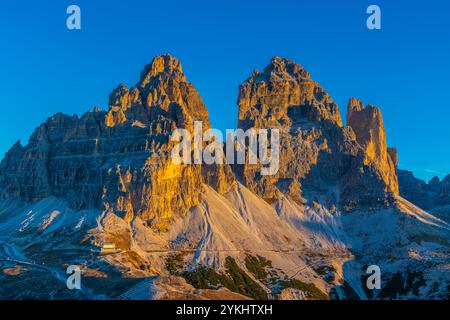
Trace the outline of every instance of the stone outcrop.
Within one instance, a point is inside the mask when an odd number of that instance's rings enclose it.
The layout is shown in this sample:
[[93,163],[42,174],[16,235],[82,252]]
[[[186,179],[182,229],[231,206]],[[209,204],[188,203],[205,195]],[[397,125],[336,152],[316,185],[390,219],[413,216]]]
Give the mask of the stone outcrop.
[[[263,72],[255,71],[239,88],[238,102],[239,112],[238,127],[244,130],[251,128],[280,129],[280,169],[275,176],[261,176],[260,165],[235,166],[235,171],[249,188],[270,202],[275,201],[281,193],[287,194],[300,202],[304,202],[322,197],[333,207],[339,203],[349,210],[359,204],[372,205],[376,203],[386,204],[390,199],[389,192],[396,193],[396,179],[395,166],[389,154],[395,154],[393,149],[388,153],[381,115],[377,109],[377,116],[370,126],[355,127],[359,120],[351,118],[356,130],[351,126],[343,127],[338,106],[318,83],[312,80],[309,73],[302,67],[289,60],[275,57]],[[365,111],[361,104],[361,120],[367,123]],[[357,101],[351,99],[351,104]]]
[[391,192],[396,195],[398,194],[398,185],[396,167],[398,160],[397,151],[393,148],[387,148],[386,133],[380,109],[371,105],[364,106],[362,102],[355,98],[349,100],[347,115],[347,125],[351,127],[355,133],[357,141],[363,149],[365,154],[364,161],[366,165],[371,164],[378,170],[382,177],[388,188],[387,192]]

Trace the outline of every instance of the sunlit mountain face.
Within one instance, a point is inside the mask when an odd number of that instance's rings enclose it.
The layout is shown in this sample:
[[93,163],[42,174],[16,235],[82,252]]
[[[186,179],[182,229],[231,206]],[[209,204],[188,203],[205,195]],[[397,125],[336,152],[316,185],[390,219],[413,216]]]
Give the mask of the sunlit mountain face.
[[[231,135],[231,142],[215,138],[207,106],[175,57],[167,54],[156,57],[144,67],[134,87],[120,85],[110,93],[107,111],[96,108],[80,116],[57,113],[36,128],[26,145],[18,142],[7,152],[0,166],[0,299],[301,299],[449,299],[449,218],[450,196],[447,178],[426,183],[397,168],[399,153],[389,145],[381,109],[356,98],[349,99],[344,126],[338,105],[319,83],[301,66],[288,58],[274,57],[262,71],[254,71],[238,88],[238,128],[245,136],[241,141],[238,134]],[[203,131],[200,142],[180,146],[182,136],[195,136],[199,123]],[[173,161],[179,151],[195,160],[200,151],[204,159],[190,163]],[[231,157],[208,163],[208,156],[216,160],[232,146]],[[250,163],[253,147],[258,147],[256,162]],[[252,145],[251,131],[260,134]],[[262,133],[268,134],[265,146]]]

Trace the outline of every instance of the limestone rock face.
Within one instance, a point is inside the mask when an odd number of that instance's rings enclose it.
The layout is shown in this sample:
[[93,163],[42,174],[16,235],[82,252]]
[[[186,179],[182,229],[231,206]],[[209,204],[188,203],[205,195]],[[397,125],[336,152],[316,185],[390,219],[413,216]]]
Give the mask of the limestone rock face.
[[[248,164],[234,167],[237,174],[249,188],[271,203],[282,193],[287,194],[299,202],[303,202],[323,197],[330,206],[341,204],[349,208],[359,204],[385,203],[388,197],[387,192],[391,190],[389,186],[396,191],[396,181],[395,166],[387,150],[384,129],[380,115],[370,124],[373,131],[354,130],[350,127],[343,127],[338,107],[320,85],[311,79],[310,74],[302,67],[289,60],[275,57],[262,72],[256,71],[240,86],[238,102],[239,112],[238,127],[244,130],[251,128],[280,129],[280,169],[274,176],[264,176],[260,174],[261,165],[252,165]],[[379,161],[374,161],[379,157],[383,158]],[[360,109],[365,110],[361,104]],[[365,113],[361,118],[365,119]]]
[[371,105],[364,106],[360,100],[353,98],[349,101],[347,113],[347,123],[355,132],[357,141],[364,150],[365,155],[364,160],[364,164],[372,164],[378,170],[382,177],[388,188],[387,192],[391,192],[396,195],[398,194],[398,182],[396,169],[396,165],[398,161],[398,157],[395,149],[388,149],[386,139],[386,134],[380,109]]
[[202,121],[204,128],[211,128],[206,107],[192,84],[187,82],[179,61],[167,54],[155,58],[144,70],[137,85],[129,90],[125,85],[120,85],[111,93],[109,101],[110,106],[107,112],[96,110],[87,113],[81,117],[56,114],[35,130],[26,147],[16,142],[0,165],[0,195],[1,199],[18,198],[25,201],[35,201],[51,196],[70,198],[72,206],[78,208],[99,207],[131,220],[137,214],[151,225],[162,229],[174,215],[181,214],[198,203],[198,196],[202,190],[202,183],[208,183],[220,192],[225,192],[234,181],[224,167],[201,168],[201,165],[175,165],[170,158],[170,152],[175,142],[170,141],[170,135],[175,128],[182,128],[192,132],[194,120]]
[[105,120],[105,125],[109,127],[115,127],[125,122],[137,125],[149,125],[151,130],[157,134],[170,132],[173,128],[185,128],[192,131],[194,121],[202,121],[204,128],[211,128],[207,109],[192,83],[187,82],[180,63],[178,60],[169,55],[157,56],[149,65],[144,68],[136,86],[129,89],[121,83],[111,94],[109,100],[110,109]]

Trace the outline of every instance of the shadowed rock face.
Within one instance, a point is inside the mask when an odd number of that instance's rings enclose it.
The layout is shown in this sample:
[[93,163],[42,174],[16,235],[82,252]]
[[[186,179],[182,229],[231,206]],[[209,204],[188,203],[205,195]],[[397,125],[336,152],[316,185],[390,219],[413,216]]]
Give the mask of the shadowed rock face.
[[[309,199],[316,199],[318,194],[325,197],[331,206],[340,204],[350,209],[359,204],[375,205],[380,203],[385,204],[390,200],[389,192],[396,193],[397,188],[395,166],[389,154],[386,145],[385,133],[380,112],[376,108],[377,116],[371,123],[362,105],[350,120],[350,127],[343,127],[338,107],[320,85],[311,79],[309,73],[302,67],[289,60],[275,57],[261,74],[258,70],[240,86],[238,102],[239,112],[238,126],[245,130],[252,128],[277,128],[281,130],[281,138],[280,171],[274,176],[263,176],[259,174],[260,166],[256,165],[235,166],[235,170],[248,187],[268,201],[272,201],[281,193],[287,194],[301,202],[307,201],[303,198],[310,192]],[[357,100],[351,100],[351,105]]]
[[153,225],[163,227],[173,215],[180,214],[197,204],[203,181],[220,191],[226,191],[228,183],[234,180],[223,172],[229,168],[214,166],[202,169],[206,179],[202,179],[201,165],[172,165],[169,156],[174,143],[169,141],[170,133],[177,128],[184,128],[192,132],[194,120],[203,121],[204,128],[211,127],[206,107],[192,84],[187,82],[179,61],[169,55],[157,56],[144,70],[137,85],[129,90],[122,84],[110,94],[110,106],[108,112],[95,110],[80,117],[57,114],[51,117],[34,132],[27,146],[14,145],[0,165],[0,190],[2,199],[19,198],[25,201],[36,201],[50,196],[67,197],[76,209],[94,206],[125,216],[128,220],[137,214],[144,219],[151,221]]
[[398,175],[400,187],[400,195],[410,201],[427,210],[431,210],[436,208],[450,205],[450,175],[447,175],[441,182],[438,177],[434,177],[427,183],[424,181],[415,177],[412,172],[404,170],[399,170]]

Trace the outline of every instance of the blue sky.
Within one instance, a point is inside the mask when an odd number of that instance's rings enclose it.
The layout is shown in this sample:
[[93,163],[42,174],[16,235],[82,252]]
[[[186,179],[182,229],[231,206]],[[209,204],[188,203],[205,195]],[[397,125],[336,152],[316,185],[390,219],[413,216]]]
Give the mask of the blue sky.
[[[272,56],[278,55],[292,59],[306,68],[339,105],[344,118],[347,100],[353,96],[381,107],[390,145],[398,148],[401,168],[410,169],[418,176],[425,179],[450,173],[450,147],[449,130],[450,108],[450,47],[450,3],[444,0],[410,1],[361,0],[343,1],[257,0],[180,1],[34,0],[3,2],[0,6],[0,96],[2,112],[0,119],[0,158],[18,138],[26,143],[33,130],[49,116],[59,111],[70,114],[81,114],[97,105],[106,108],[109,93],[119,82],[134,86],[142,69],[155,55],[168,52],[180,59],[189,81],[194,83],[208,107],[213,125],[220,129],[236,127],[238,85],[246,79],[255,68],[263,69]],[[371,4],[378,4],[382,11],[382,30],[372,32],[366,28],[366,8]],[[69,32],[66,27],[66,9],[72,3],[81,7],[82,30]]]

